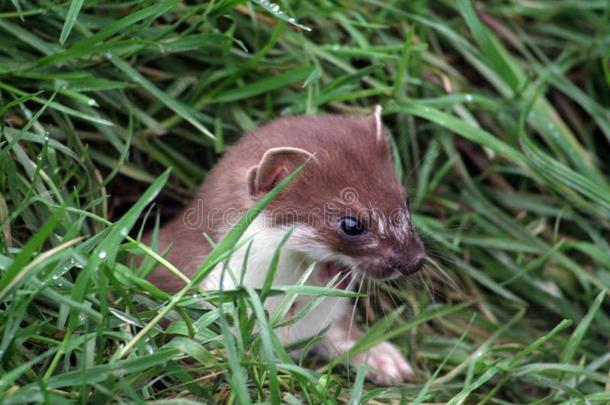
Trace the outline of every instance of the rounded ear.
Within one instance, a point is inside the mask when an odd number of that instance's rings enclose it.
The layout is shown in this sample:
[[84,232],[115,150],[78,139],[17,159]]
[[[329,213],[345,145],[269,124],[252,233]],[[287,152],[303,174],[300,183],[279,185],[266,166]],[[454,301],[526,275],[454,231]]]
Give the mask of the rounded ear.
[[279,147],[267,150],[263,155],[258,165],[251,167],[248,171],[246,177],[248,192],[251,196],[255,196],[267,193],[278,183],[292,172],[298,167],[305,163],[310,159],[316,159],[312,154],[300,148],[286,147]]

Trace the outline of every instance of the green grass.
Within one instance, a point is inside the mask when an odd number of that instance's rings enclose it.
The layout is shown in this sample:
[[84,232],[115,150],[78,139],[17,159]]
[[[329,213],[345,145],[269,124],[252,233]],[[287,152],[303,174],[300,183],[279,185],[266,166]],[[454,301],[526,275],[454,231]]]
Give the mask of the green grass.
[[[279,8],[267,2],[230,0],[206,2],[154,1],[44,1],[0,0],[0,403],[39,403],[203,402],[363,403],[368,402],[507,404],[539,403],[602,404],[610,402],[610,6],[606,0],[468,1],[281,1]],[[398,172],[411,194],[418,227],[427,240],[431,264],[423,276],[397,285],[380,284],[359,300],[358,318],[369,330],[359,349],[388,338],[398,345],[416,368],[416,380],[398,387],[378,388],[365,381],[363,368],[349,371],[338,361],[327,363],[309,357],[293,361],[271,331],[281,317],[263,312],[262,302],[268,294],[285,294],[287,302],[300,292],[318,295],[342,293],[328,289],[308,290],[302,286],[256,291],[246,288],[220,293],[187,288],[172,297],[144,281],[152,259],[137,267],[128,254],[155,255],[137,242],[143,216],[155,223],[154,198],[166,218],[190,197],[224,149],[246,131],[283,114],[370,112],[374,103],[384,104],[384,121],[393,132]],[[243,229],[241,225],[223,241],[192,281],[193,285],[230,252]],[[201,308],[204,298],[218,305],[213,311]]]

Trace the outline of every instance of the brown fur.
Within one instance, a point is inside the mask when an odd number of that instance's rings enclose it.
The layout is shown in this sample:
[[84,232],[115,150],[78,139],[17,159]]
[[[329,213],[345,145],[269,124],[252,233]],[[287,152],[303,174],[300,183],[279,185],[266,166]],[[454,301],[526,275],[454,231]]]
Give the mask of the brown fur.
[[[315,230],[314,238],[336,252],[352,257],[361,263],[361,268],[375,276],[386,276],[395,271],[409,272],[423,256],[423,245],[411,228],[405,191],[396,178],[391,160],[391,150],[386,139],[379,140],[377,122],[374,116],[356,117],[326,115],[282,118],[246,134],[230,148],[209,174],[205,182],[185,212],[163,227],[160,236],[160,249],[174,243],[167,259],[188,276],[192,276],[200,262],[192,260],[194,255],[203,257],[211,250],[203,235],[204,231],[217,242],[229,225],[221,220],[223,212],[232,211],[235,220],[254,204],[260,193],[252,193],[248,186],[255,182],[276,184],[278,173],[283,176],[303,162],[298,159],[277,172],[266,168],[264,172],[277,177],[269,179],[254,178],[250,170],[259,165],[265,152],[272,148],[287,147],[303,149],[315,156],[315,164],[308,163],[303,172],[264,210],[274,225],[306,224]],[[369,232],[361,237],[347,238],[338,229],[338,219],[347,215],[358,217],[366,226]],[[181,285],[178,280],[159,268],[151,277],[154,283],[168,290],[174,290]],[[184,220],[196,213],[200,222],[196,227],[186,227]],[[207,222],[214,210],[219,211],[215,221]],[[382,218],[387,232],[378,227],[378,218]],[[357,195],[357,201],[349,201],[353,190]],[[391,229],[403,229],[401,234],[392,233]]]

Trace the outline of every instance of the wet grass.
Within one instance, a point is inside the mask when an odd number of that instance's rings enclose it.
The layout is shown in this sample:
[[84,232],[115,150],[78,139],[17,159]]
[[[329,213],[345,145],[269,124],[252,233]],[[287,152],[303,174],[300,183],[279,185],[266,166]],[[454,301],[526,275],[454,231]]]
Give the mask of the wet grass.
[[[155,401],[329,403],[338,402],[473,403],[607,403],[610,399],[610,60],[610,6],[607,1],[403,1],[313,2],[219,1],[30,2],[4,0],[0,4],[0,393],[3,403],[90,403]],[[389,338],[399,346],[416,368],[416,380],[398,387],[378,388],[363,380],[363,369],[350,372],[340,364],[291,359],[271,331],[277,320],[266,315],[261,306],[267,294],[297,295],[299,287],[258,292],[246,288],[219,293],[186,289],[171,297],[145,281],[146,267],[129,262],[128,253],[150,255],[137,240],[143,216],[154,222],[153,198],[165,217],[174,214],[191,195],[223,150],[246,130],[284,114],[369,112],[375,103],[384,105],[384,120],[394,135],[397,169],[411,194],[417,224],[429,244],[430,263],[424,275],[397,285],[380,284],[360,300],[359,319],[370,327],[361,347]],[[193,285],[233,249],[243,225],[221,244],[193,280]],[[214,310],[201,308],[204,299],[217,304]],[[323,289],[313,294],[341,293]]]

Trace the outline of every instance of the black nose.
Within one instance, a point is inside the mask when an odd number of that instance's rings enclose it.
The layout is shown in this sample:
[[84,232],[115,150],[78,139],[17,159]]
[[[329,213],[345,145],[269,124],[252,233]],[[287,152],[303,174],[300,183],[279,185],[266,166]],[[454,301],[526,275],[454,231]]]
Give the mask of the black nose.
[[408,274],[414,273],[418,271],[422,268],[425,263],[425,259],[426,258],[423,257],[416,259],[413,263],[407,266],[406,265],[405,271],[406,269],[405,273]]
[[425,263],[425,257],[421,256],[408,261],[396,262],[393,263],[389,266],[395,271],[397,271],[404,275],[408,275],[416,272],[422,268]]

